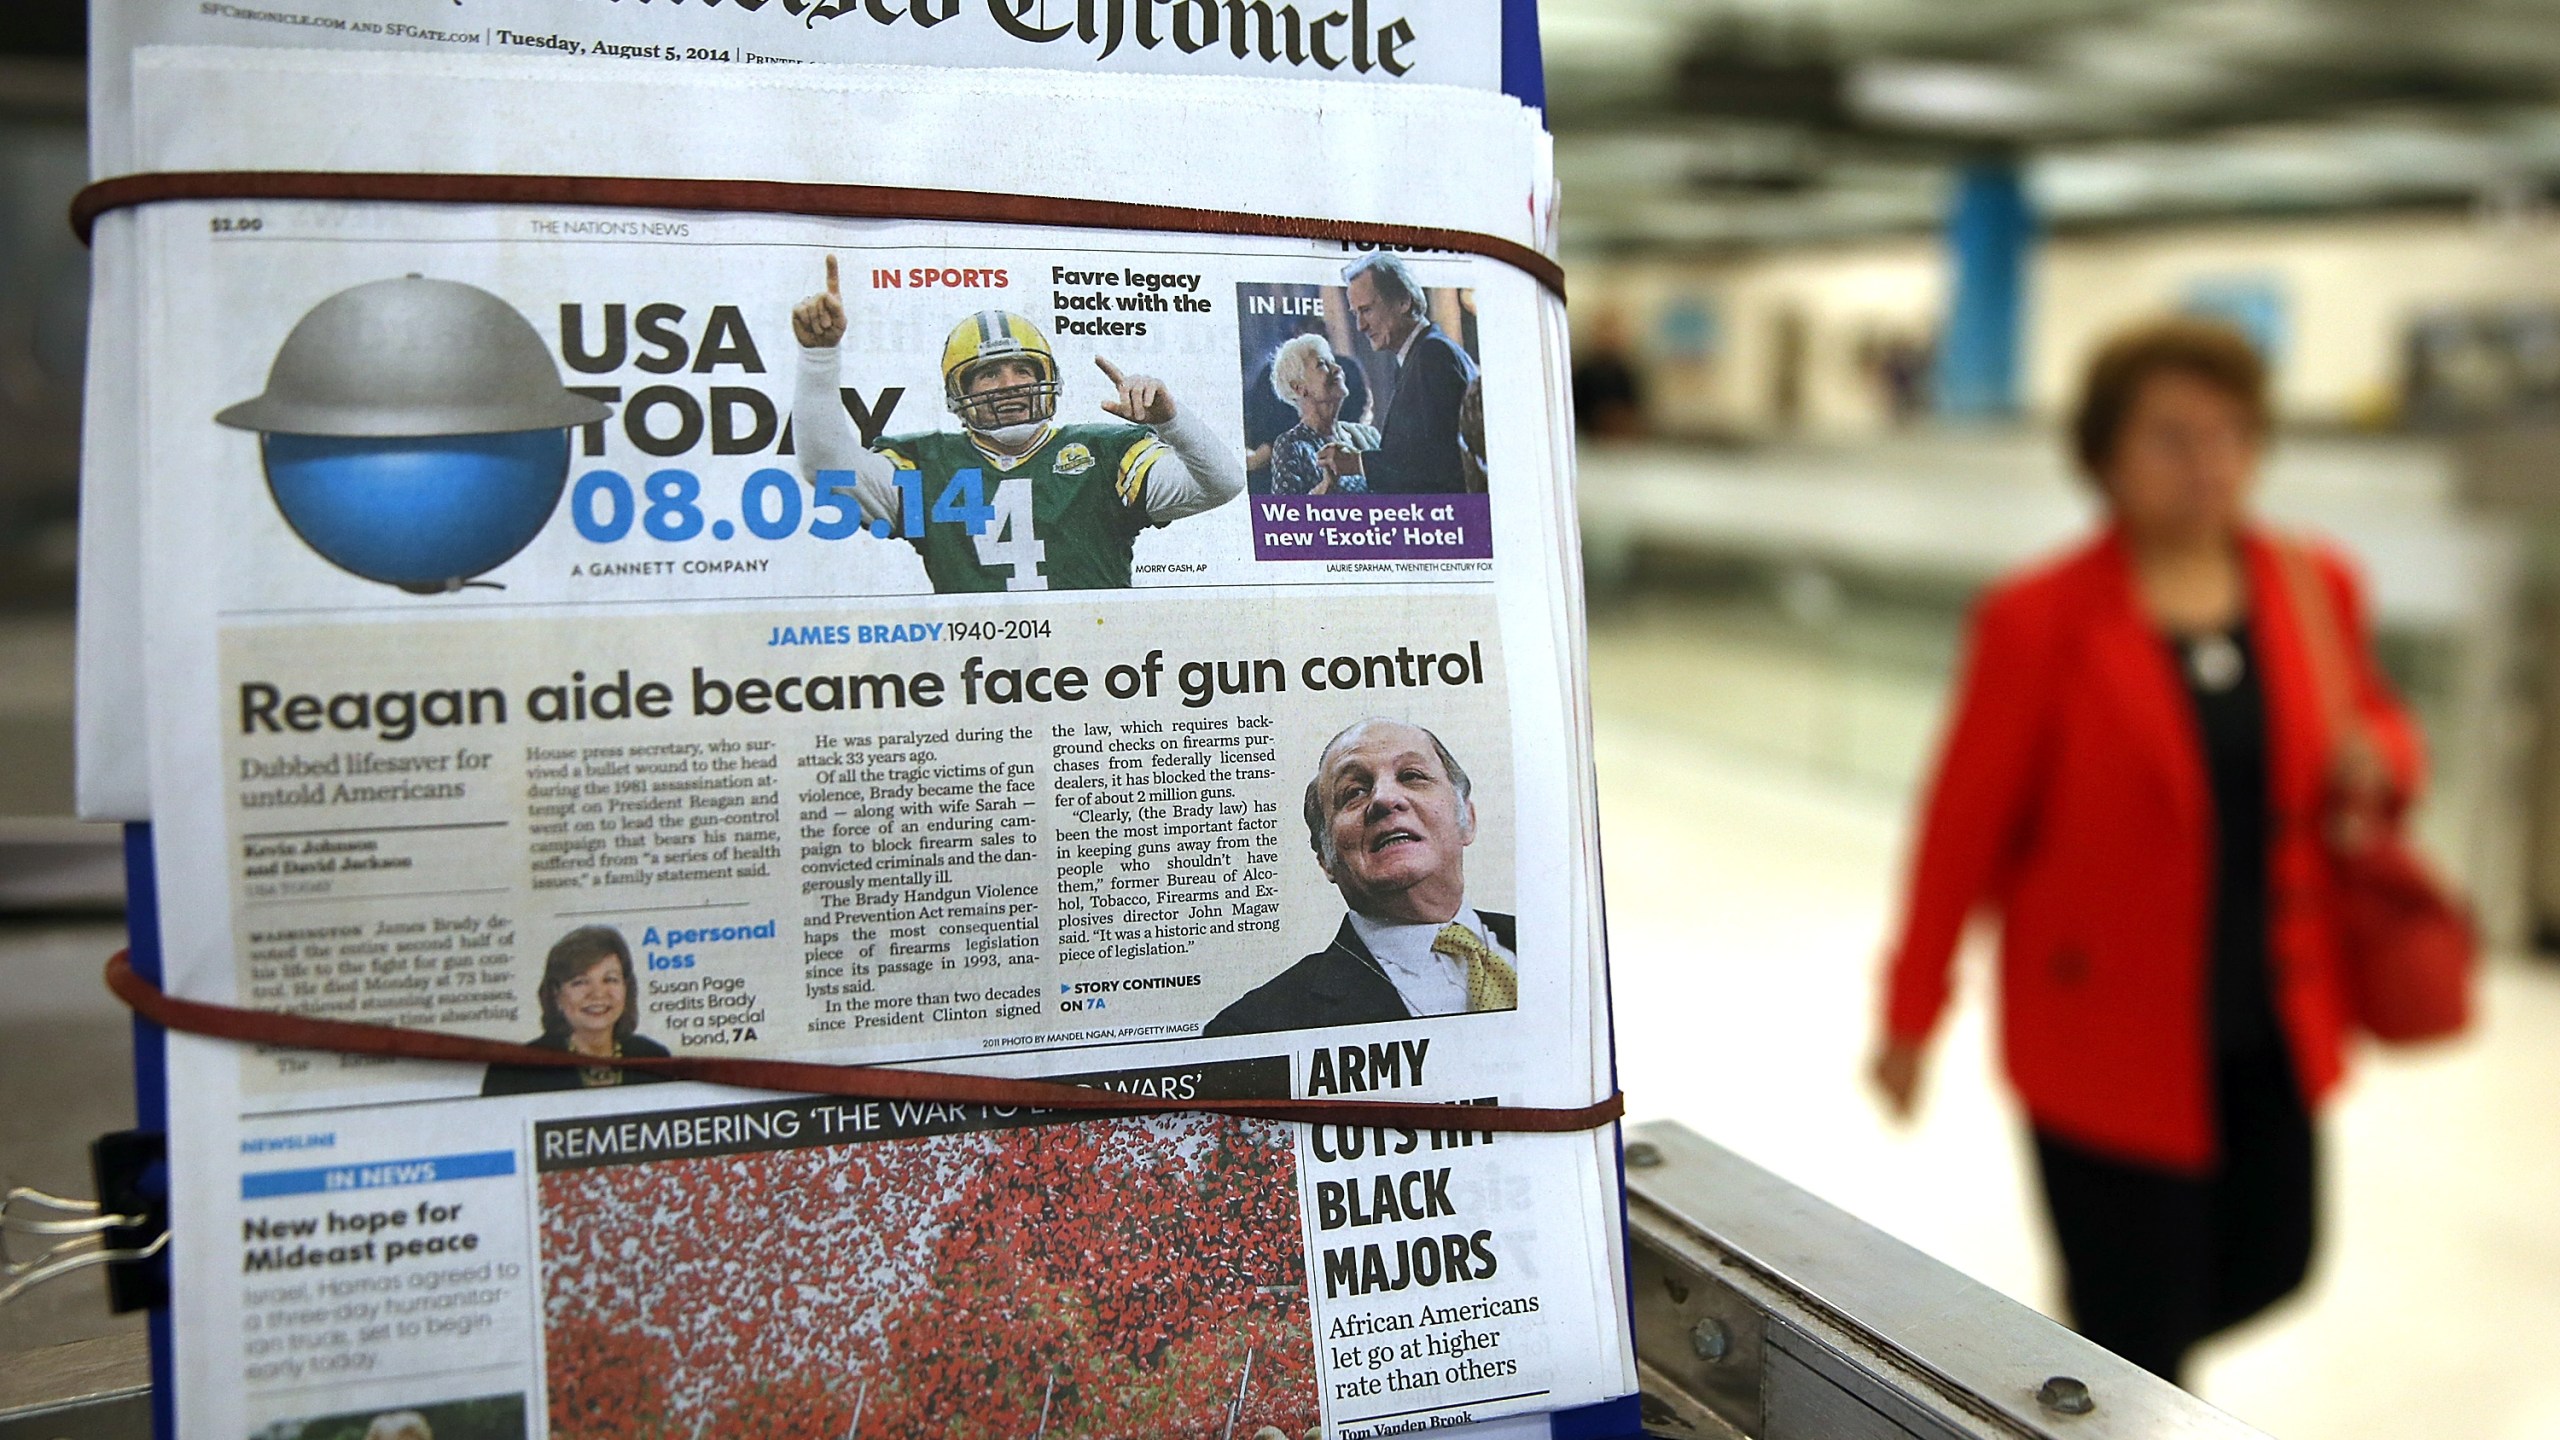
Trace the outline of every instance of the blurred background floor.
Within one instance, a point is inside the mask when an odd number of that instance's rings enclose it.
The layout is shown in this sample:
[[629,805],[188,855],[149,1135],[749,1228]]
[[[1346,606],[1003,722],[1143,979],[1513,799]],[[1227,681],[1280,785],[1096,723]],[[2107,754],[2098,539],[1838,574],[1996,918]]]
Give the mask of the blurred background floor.
[[[2023,1133],[1990,1051],[1986,955],[1974,954],[1954,1019],[1938,1042],[1922,1118],[1907,1130],[1889,1123],[1862,1083],[1878,956],[1903,858],[1909,802],[1884,776],[1924,751],[1936,723],[1933,685],[1906,677],[1943,664],[1943,638],[1897,668],[1736,637],[1742,622],[1699,600],[1653,597],[1602,610],[1592,625],[1592,668],[1619,1052],[1633,1115],[1678,1120],[2015,1297],[2058,1315],[2060,1302]],[[2560,1080],[2560,971],[2505,956],[2492,968],[2480,1032],[2441,1052],[2365,1056],[2327,1130],[2328,1244],[2307,1293],[2201,1354],[2196,1387],[2206,1399],[2288,1440],[2383,1440],[2421,1434],[2511,1440],[2560,1436],[2560,1370],[2539,1361],[2560,1329],[2560,1127],[2552,1121]],[[1858,722],[1820,719],[1839,702],[1854,706]],[[1817,765],[1827,723],[1838,764]]]

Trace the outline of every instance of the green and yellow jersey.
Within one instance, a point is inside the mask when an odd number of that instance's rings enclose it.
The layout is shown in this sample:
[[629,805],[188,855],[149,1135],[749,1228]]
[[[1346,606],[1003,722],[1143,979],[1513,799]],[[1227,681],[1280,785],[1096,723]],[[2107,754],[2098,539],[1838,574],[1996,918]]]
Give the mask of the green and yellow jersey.
[[1000,458],[980,449],[965,433],[935,432],[882,438],[872,447],[895,466],[904,523],[891,527],[915,547],[937,593],[1128,588],[1134,538],[1152,523],[1145,502],[1147,476],[1171,454],[1151,429],[1123,423],[1054,424],[1040,443],[1018,458]]

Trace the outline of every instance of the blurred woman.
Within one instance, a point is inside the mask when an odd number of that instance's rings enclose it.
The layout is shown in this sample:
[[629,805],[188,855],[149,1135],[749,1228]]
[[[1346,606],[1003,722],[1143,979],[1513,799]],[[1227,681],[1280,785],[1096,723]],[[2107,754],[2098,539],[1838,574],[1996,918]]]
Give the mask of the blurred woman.
[[[532,1047],[603,1059],[630,1057],[665,1058],[669,1051],[637,1033],[637,983],[629,947],[619,930],[594,924],[570,931],[552,946],[537,994],[543,1018],[543,1033],[529,1042]],[[491,1065],[484,1080],[482,1095],[518,1094],[658,1081],[664,1077],[611,1065],[548,1066]]]
[[1332,445],[1363,452],[1377,449],[1381,442],[1377,428],[1340,419],[1348,394],[1343,365],[1322,335],[1296,335],[1278,348],[1272,364],[1273,393],[1296,408],[1299,420],[1271,441],[1269,493],[1289,495],[1364,491],[1368,482],[1360,473],[1337,476],[1317,462],[1319,455]]
[[[2174,1381],[2196,1342],[2260,1312],[2301,1285],[2314,1248],[2317,1147],[2311,1113],[2339,1081],[2348,1012],[2323,845],[2332,806],[2400,803],[2416,790],[2422,763],[2411,726],[2373,664],[2359,586],[2340,557],[2262,529],[2249,510],[2270,423],[2264,367],[2243,338],[2216,324],[2170,319],[2120,334],[2089,365],[2072,429],[2076,461],[2106,501],[2101,531],[2074,551],[1996,585],[1975,613],[1952,727],[1929,792],[1899,936],[1888,957],[1873,1079],[1898,1116],[1914,1107],[1925,1045],[1949,997],[1949,964],[1968,917],[1987,908],[2000,918],[2000,1014],[2005,1067],[2026,1108],[2075,1323],[2087,1337]],[[2324,588],[2352,651],[2354,700],[2375,744],[2341,745],[2323,718],[2304,621],[2289,598],[2289,566]]]

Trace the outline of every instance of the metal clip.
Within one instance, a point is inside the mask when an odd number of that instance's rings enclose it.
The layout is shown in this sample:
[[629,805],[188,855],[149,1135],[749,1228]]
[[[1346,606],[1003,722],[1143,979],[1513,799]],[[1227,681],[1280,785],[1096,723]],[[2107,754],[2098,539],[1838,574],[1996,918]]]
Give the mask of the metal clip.
[[[150,1223],[147,1216],[106,1213],[97,1202],[58,1196],[22,1185],[0,1197],[0,1304],[6,1304],[36,1285],[91,1266],[152,1258],[167,1245],[168,1235],[165,1229],[144,1246],[110,1249],[105,1242],[110,1231],[134,1229]],[[48,1237],[54,1240],[31,1258],[19,1261],[9,1250],[8,1236]]]
[[[119,1312],[165,1304],[166,1267],[151,1264],[167,1247],[165,1139],[156,1133],[125,1131],[102,1136],[90,1147],[100,1200],[65,1197],[31,1187],[14,1187],[0,1197],[0,1305],[5,1305],[36,1286],[76,1271],[105,1267],[111,1308]],[[31,1255],[21,1259],[12,1246],[22,1236],[42,1242]]]

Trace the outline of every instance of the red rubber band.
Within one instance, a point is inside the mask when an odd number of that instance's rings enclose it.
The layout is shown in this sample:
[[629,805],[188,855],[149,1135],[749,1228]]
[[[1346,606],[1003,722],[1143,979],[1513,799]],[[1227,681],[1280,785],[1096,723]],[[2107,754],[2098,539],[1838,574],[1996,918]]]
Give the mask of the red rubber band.
[[132,969],[127,952],[119,951],[105,966],[106,987],[133,1011],[166,1030],[287,1048],[461,1063],[557,1067],[611,1066],[658,1075],[751,1089],[885,1100],[933,1101],[1082,1112],[1175,1112],[1220,1114],[1287,1122],[1514,1133],[1566,1133],[1592,1130],[1622,1117],[1622,1092],[1579,1108],[1472,1106],[1400,1101],[1290,1098],[1182,1101],[1050,1082],[863,1066],[708,1056],[600,1058],[454,1034],[242,1008],[172,997]]
[[1438,227],[1281,216],[1144,203],[911,187],[771,181],[551,175],[290,171],[192,171],[131,174],[91,183],[73,199],[69,223],[85,245],[99,216],[111,210],[170,200],[314,200],[553,205],[790,214],[848,218],[903,219],[1335,240],[1377,246],[1465,252],[1517,268],[1562,300],[1565,276],[1559,262],[1519,242],[1470,231]]

